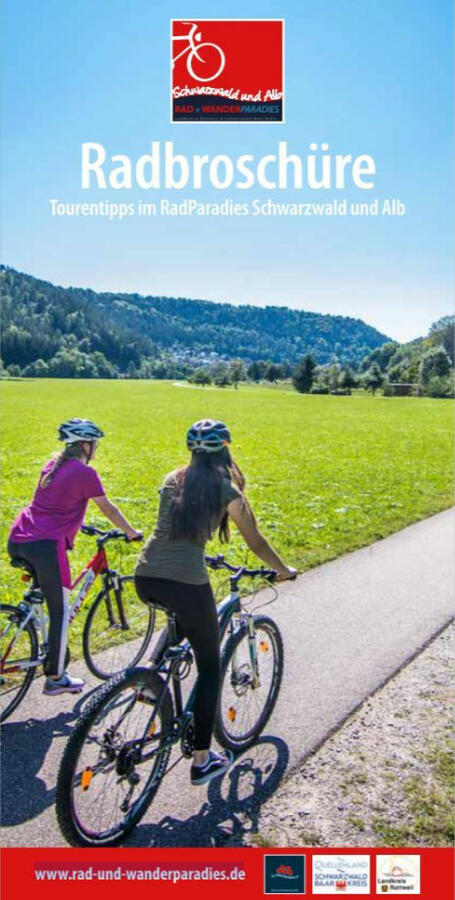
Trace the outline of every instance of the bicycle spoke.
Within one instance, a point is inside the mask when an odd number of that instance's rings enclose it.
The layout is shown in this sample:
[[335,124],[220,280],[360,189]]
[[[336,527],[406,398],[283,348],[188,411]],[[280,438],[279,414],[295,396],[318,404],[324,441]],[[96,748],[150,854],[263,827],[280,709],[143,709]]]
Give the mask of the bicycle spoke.
[[226,741],[238,746],[254,739],[258,735],[269,715],[275,701],[279,684],[277,677],[279,665],[279,650],[273,624],[263,618],[262,624],[256,624],[255,647],[258,671],[258,683],[254,685],[254,676],[250,653],[248,632],[239,633],[235,639],[226,661],[220,699],[219,711],[221,730],[218,735],[221,742]]
[[133,578],[126,577],[121,579],[121,590],[117,592],[113,590],[105,591],[95,602],[88,615],[84,633],[84,654],[89,668],[97,677],[109,678],[131,666],[136,665],[144,653],[149,642],[153,628],[153,611],[136,596]]
[[38,649],[36,635],[30,622],[24,627],[16,607],[4,603],[0,607],[0,655],[3,665],[3,670],[0,675],[0,717],[2,721],[13,711],[27,691],[34,675],[34,667],[25,665],[38,658]]
[[[103,707],[91,726],[80,752],[72,787],[72,807],[79,827],[88,835],[94,833],[93,828],[96,822],[96,834],[108,833],[122,824],[153,777],[159,763],[159,753],[129,766],[127,754],[134,754],[136,747],[140,747],[142,735],[147,734],[149,721],[154,711],[154,706],[137,700],[137,690],[131,689],[121,695],[121,705],[126,707],[118,717],[119,697],[114,697],[112,702]],[[122,769],[122,757],[125,762]]]

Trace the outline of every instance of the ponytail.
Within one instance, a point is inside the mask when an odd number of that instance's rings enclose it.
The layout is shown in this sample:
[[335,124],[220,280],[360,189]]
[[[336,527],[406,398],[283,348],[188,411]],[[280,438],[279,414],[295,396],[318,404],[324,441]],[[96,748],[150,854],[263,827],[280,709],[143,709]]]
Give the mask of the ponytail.
[[68,459],[80,458],[83,454],[81,446],[81,442],[76,442],[66,445],[65,449],[60,454],[55,456],[53,467],[40,481],[40,487],[43,489],[47,489],[56,473]]

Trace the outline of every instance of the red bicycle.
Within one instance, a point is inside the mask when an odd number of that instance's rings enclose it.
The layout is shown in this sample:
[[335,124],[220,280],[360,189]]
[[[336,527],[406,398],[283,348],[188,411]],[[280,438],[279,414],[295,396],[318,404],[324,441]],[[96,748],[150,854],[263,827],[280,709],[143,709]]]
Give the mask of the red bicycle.
[[[143,656],[152,637],[155,616],[153,607],[146,605],[136,595],[133,576],[123,576],[109,567],[105,545],[112,540],[128,540],[125,533],[117,530],[103,531],[91,526],[82,526],[83,534],[97,537],[97,552],[87,564],[71,586],[70,624],[74,621],[95,581],[100,576],[103,587],[95,598],[87,615],[82,634],[84,659],[90,671],[99,679],[107,679],[138,663]],[[36,670],[41,665],[46,673],[48,641],[48,617],[44,611],[44,597],[39,587],[35,572],[25,560],[15,559],[11,565],[25,570],[21,580],[32,582],[18,606],[0,603],[0,721],[4,721],[17,707],[29,689]],[[65,665],[70,661],[68,649]]]

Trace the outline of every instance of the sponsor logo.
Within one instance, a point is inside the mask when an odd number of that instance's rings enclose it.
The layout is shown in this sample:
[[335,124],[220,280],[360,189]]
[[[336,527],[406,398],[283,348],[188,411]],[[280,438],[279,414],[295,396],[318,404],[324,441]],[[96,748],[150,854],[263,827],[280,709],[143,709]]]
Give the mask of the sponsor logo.
[[376,860],[376,894],[406,894],[415,895],[420,894],[420,855],[401,855],[377,855]]
[[305,894],[305,856],[296,854],[288,855],[275,854],[264,856],[264,894]]
[[280,19],[245,20],[201,19],[173,20],[171,22],[170,60],[171,74],[171,122],[284,122],[284,21]]
[[315,854],[312,858],[312,885],[313,895],[325,894],[329,895],[344,894],[368,894],[370,890],[370,855],[348,854],[344,855],[326,854]]

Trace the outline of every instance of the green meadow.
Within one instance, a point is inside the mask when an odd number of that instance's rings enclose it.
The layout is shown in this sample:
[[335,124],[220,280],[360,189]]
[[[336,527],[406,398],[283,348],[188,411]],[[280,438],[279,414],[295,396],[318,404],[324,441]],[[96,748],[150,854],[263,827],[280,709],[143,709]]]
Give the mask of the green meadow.
[[[2,452],[2,549],[3,599],[19,600],[22,586],[19,574],[7,565],[6,540],[11,521],[31,497],[42,465],[59,447],[55,430],[60,421],[73,416],[92,417],[106,432],[95,463],[109,495],[137,527],[148,534],[155,524],[160,483],[167,472],[186,463],[185,431],[192,422],[203,417],[219,418],[229,424],[233,437],[232,452],[247,477],[247,492],[261,528],[287,562],[303,570],[370,543],[453,504],[453,401],[359,395],[348,397],[300,395],[291,391],[243,385],[238,389],[195,388],[156,381],[127,381],[33,380],[1,383],[3,427]],[[128,574],[133,568],[137,548],[121,544],[111,551],[112,562]],[[70,561],[74,572],[93,555],[94,540],[80,535]],[[238,534],[234,532],[229,547],[223,550],[232,562],[254,561]],[[92,504],[85,521],[104,526],[97,508]],[[222,549],[214,540],[211,551]]]

